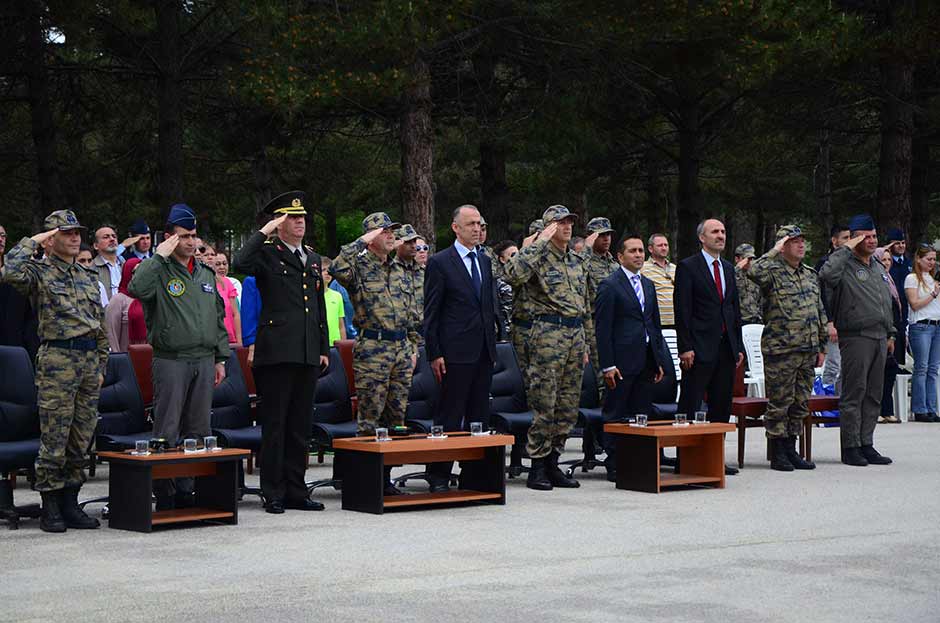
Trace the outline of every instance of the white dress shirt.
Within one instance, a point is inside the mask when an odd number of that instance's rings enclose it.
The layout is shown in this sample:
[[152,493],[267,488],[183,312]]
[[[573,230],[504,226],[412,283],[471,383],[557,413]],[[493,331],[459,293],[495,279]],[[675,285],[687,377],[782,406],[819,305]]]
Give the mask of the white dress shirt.
[[[475,249],[470,249],[461,244],[459,241],[455,241],[454,246],[458,253],[465,267],[472,280],[472,262],[476,262],[478,273],[482,281],[482,270],[480,269],[479,258],[478,260],[480,252]],[[475,259],[468,258],[468,254],[472,251],[476,253]]]
[[300,251],[301,260],[302,264],[306,266],[306,253],[304,249],[302,244],[296,247],[291,245],[287,243],[282,240],[283,244],[288,248],[291,253],[296,255],[296,251]]

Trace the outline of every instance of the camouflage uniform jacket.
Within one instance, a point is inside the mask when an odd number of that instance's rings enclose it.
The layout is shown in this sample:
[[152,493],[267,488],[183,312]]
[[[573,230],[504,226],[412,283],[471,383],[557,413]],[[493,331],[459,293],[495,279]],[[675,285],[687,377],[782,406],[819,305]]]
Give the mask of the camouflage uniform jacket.
[[330,267],[330,274],[347,289],[355,309],[355,323],[360,332],[364,330],[387,331],[405,331],[410,342],[417,349],[418,337],[413,317],[414,297],[404,266],[390,257],[383,260],[369,250],[360,238],[341,248],[340,253]]
[[602,256],[595,253],[590,249],[586,249],[583,254],[585,261],[585,267],[587,271],[587,293],[590,304],[590,309],[593,310],[593,303],[596,299],[598,288],[601,282],[609,276],[619,267],[619,264],[609,252]]
[[759,286],[763,296],[765,324],[762,335],[762,350],[769,354],[782,354],[798,352],[824,352],[827,339],[827,318],[823,306],[815,270],[801,263],[795,268],[789,265],[774,248],[752,263],[751,268],[746,272],[747,278]]
[[406,261],[395,259],[403,267],[408,291],[412,292],[411,308],[413,327],[418,334],[418,345],[423,346],[424,340],[421,334],[423,328],[424,294],[425,267],[420,265],[416,260]]
[[104,315],[96,273],[76,263],[68,263],[51,254],[39,260],[31,259],[39,246],[32,238],[24,238],[6,255],[3,271],[3,281],[12,285],[24,296],[36,302],[35,306],[38,311],[38,333],[41,341],[62,340],[87,336],[96,340],[100,374],[105,373],[108,358],[109,344],[104,327]]
[[539,240],[524,248],[503,267],[506,282],[515,287],[517,293],[526,292],[527,310],[533,317],[541,315],[557,315],[570,318],[581,317],[586,328],[592,330],[591,305],[587,298],[587,272],[581,257],[569,250],[562,251],[549,241]]
[[763,305],[761,287],[755,282],[747,278],[747,272],[736,266],[734,268],[736,284],[739,290],[740,302],[740,306],[743,324],[763,324],[762,313]]

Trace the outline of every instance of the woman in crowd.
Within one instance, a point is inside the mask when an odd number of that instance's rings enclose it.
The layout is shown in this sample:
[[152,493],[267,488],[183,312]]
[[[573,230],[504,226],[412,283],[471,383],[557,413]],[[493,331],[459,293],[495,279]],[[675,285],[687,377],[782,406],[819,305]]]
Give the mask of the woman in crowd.
[[[93,270],[93,253],[90,247],[83,242],[80,246],[79,254],[76,258],[76,262],[87,269]],[[108,297],[103,285],[99,280],[98,282],[100,299],[103,307],[107,307],[108,301]]]
[[211,262],[216,271],[216,286],[219,294],[223,299],[225,310],[224,324],[228,332],[230,344],[240,347],[243,343],[240,310],[237,297],[239,293],[231,280],[218,270],[219,258],[225,259],[225,273],[227,273],[228,262],[224,252],[217,252],[207,244],[203,259],[205,263]]
[[515,242],[509,240],[505,240],[493,246],[493,251],[497,258],[497,261],[493,267],[493,272],[497,282],[497,288],[500,307],[503,315],[504,329],[503,333],[507,339],[510,333],[513,301],[514,296],[511,285],[503,279],[503,266],[513,257],[518,253],[518,248]]
[[134,272],[141,260],[135,257],[128,260],[123,264],[121,282],[118,292],[108,303],[105,310],[106,332],[112,352],[127,352],[129,344],[141,344],[147,342],[147,333],[142,306],[139,300],[129,294],[128,287]]
[[226,253],[221,251],[216,253],[215,260],[215,269],[217,274],[228,279],[235,288],[237,295],[237,300],[240,306],[241,300],[242,286],[241,282],[237,279],[228,275],[229,269],[229,261]]
[[912,383],[912,409],[917,422],[939,422],[937,403],[937,376],[940,361],[940,286],[933,276],[936,265],[936,252],[932,246],[921,243],[914,255],[913,272],[905,278],[904,289],[909,303],[908,336],[914,361]]

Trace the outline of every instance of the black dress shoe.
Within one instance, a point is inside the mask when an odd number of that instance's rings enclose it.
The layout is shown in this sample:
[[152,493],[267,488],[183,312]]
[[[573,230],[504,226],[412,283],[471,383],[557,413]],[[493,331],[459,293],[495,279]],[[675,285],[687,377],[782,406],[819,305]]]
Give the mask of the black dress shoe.
[[858,447],[852,447],[848,448],[843,448],[842,452],[841,463],[852,466],[867,466],[869,463],[863,455]]
[[610,482],[616,483],[617,476],[615,468],[614,470],[608,469],[606,475],[607,480]]
[[916,422],[929,423],[934,422],[934,420],[929,413],[914,413],[914,419]]
[[323,504],[319,502],[311,500],[307,498],[296,500],[286,500],[283,505],[283,508],[288,509],[307,511],[321,511],[325,508]]
[[736,475],[739,473],[739,469],[729,465],[725,465],[724,469],[725,471],[725,475]]
[[893,462],[890,458],[882,455],[870,445],[865,446],[860,446],[860,454],[867,460],[869,464],[882,465],[887,465]]
[[284,501],[277,499],[269,501],[264,504],[265,512],[273,514],[282,514],[285,512]]
[[538,459],[532,459],[529,473],[526,484],[528,488],[535,490],[549,491],[554,488],[546,472],[546,468],[547,458],[540,458]]

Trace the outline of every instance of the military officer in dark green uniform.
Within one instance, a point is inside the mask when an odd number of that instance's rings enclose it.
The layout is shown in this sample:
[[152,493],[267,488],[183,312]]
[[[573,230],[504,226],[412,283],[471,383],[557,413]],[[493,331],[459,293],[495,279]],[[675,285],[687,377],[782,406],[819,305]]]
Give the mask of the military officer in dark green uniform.
[[[36,377],[41,437],[40,451],[35,462],[35,486],[42,498],[41,530],[48,532],[65,532],[67,528],[91,529],[99,527],[99,522],[82,511],[77,502],[78,493],[85,480],[83,469],[86,454],[97,423],[97,405],[108,357],[108,341],[103,327],[104,317],[96,275],[75,262],[81,246],[81,232],[85,230],[71,210],[52,212],[44,221],[45,232],[21,240],[5,257],[3,280],[37,303],[40,345],[36,361]],[[41,247],[46,256],[38,260],[32,258]]]
[[734,270],[736,282],[739,292],[740,304],[742,319],[742,324],[763,324],[762,311],[763,304],[761,288],[753,281],[747,278],[748,273],[752,266],[753,261],[756,255],[753,245],[745,243],[738,246],[735,251],[734,260],[735,266]]
[[816,465],[801,458],[796,449],[796,439],[802,434],[804,418],[809,415],[808,401],[812,391],[816,367],[823,365],[828,321],[822,304],[816,272],[801,262],[805,255],[805,242],[801,229],[793,224],[778,229],[776,245],[749,267],[745,274],[750,285],[760,289],[765,312],[761,344],[769,404],[764,418],[766,433],[771,445],[771,467],[775,470],[814,469]]
[[396,232],[396,259],[405,269],[407,288],[412,294],[411,306],[415,331],[418,333],[418,345],[422,346],[424,342],[421,334],[423,330],[424,304],[424,289],[425,267],[416,261],[417,252],[416,242],[420,237],[412,225],[405,223]]
[[[585,242],[585,248],[581,255],[585,260],[585,266],[587,273],[587,294],[591,313],[593,313],[597,293],[600,283],[613,273],[620,265],[610,252],[613,231],[609,219],[602,217],[594,217],[587,224],[588,235]],[[597,345],[592,322],[590,331],[585,337],[588,345],[591,363],[595,373],[600,400],[603,405],[606,393],[606,385],[599,368],[599,361]]]
[[261,301],[253,365],[253,372],[261,402],[262,417],[261,482],[267,513],[280,514],[287,509],[310,511],[323,510],[323,504],[309,499],[304,479],[311,427],[312,404],[319,373],[329,365],[329,343],[320,255],[303,243],[306,227],[305,193],[293,191],[274,197],[262,211],[275,217],[251,236],[233,261],[235,269],[255,277]]

